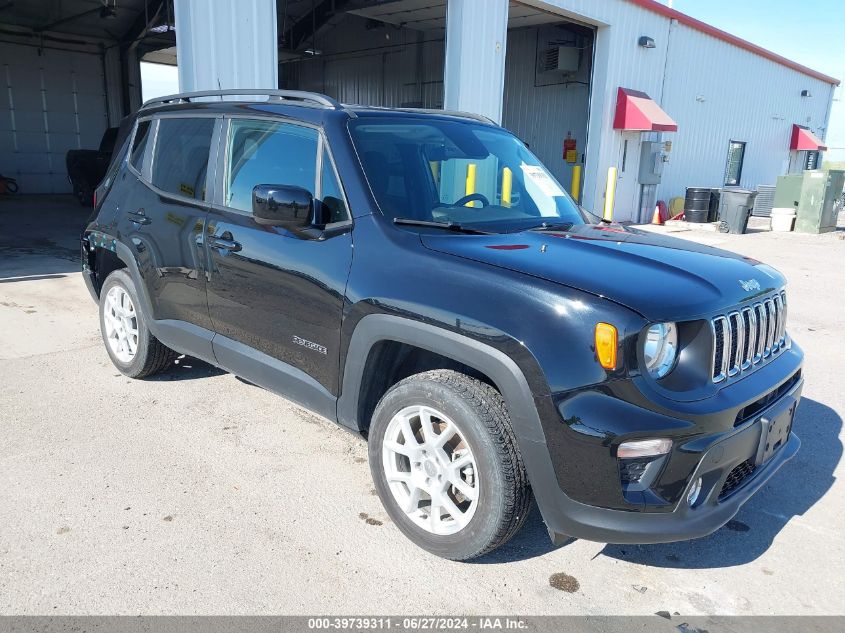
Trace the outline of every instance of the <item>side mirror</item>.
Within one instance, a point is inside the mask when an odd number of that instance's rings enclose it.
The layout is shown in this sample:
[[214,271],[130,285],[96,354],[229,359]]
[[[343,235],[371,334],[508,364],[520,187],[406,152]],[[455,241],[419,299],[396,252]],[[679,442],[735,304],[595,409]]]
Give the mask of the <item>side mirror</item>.
[[312,194],[303,188],[294,186],[261,184],[254,187],[252,197],[253,217],[257,224],[268,226],[279,226],[290,230],[306,228],[311,225],[314,204]]

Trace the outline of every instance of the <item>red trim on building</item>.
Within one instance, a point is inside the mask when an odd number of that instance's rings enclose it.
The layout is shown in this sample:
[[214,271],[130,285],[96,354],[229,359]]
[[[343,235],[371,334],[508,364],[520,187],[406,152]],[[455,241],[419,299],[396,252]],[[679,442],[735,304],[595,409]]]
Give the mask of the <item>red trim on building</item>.
[[826,151],[827,148],[820,139],[813,134],[807,127],[793,124],[790,146],[790,150],[805,151]]
[[747,41],[664,5],[656,0],[627,0],[630,2],[645,9],[677,21],[699,31],[787,67],[830,84],[838,86],[841,82],[837,79],[809,68]]
[[620,87],[618,89],[613,129],[635,131],[677,131],[678,127],[674,120],[655,102],[644,92]]

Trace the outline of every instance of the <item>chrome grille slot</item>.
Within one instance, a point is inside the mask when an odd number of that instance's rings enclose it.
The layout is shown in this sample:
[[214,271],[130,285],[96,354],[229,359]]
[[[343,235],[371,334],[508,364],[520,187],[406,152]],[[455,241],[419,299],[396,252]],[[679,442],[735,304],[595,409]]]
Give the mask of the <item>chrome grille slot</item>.
[[754,364],[758,363],[764,358],[764,352],[766,336],[766,331],[767,323],[766,312],[763,305],[758,303],[754,306],[754,310],[757,317],[757,342],[755,350]]
[[780,339],[782,348],[786,346],[786,321],[788,312],[787,311],[787,305],[786,292],[780,294],[782,304],[781,337]]
[[729,377],[737,374],[740,370],[742,362],[741,354],[744,341],[744,329],[742,326],[742,320],[738,312],[733,312],[728,315],[729,341],[728,368],[727,373]]
[[713,382],[719,382],[727,378],[727,373],[728,355],[725,344],[727,336],[728,320],[723,316],[712,319],[712,329],[714,340],[713,371]]
[[752,308],[745,308],[741,311],[745,334],[743,346],[741,370],[745,370],[752,365],[755,351],[756,339],[756,330],[757,324],[755,315]]
[[764,303],[764,310],[766,314],[766,332],[764,354],[764,358],[769,356],[771,354],[774,340],[774,332],[776,325],[776,316],[774,312],[774,304],[771,299],[767,299]]
[[779,351],[783,343],[784,315],[783,304],[781,295],[776,295],[773,300],[777,317],[773,347],[774,345],[773,351]]
[[774,355],[786,346],[786,293],[779,293],[760,302],[723,315],[719,315],[711,319],[711,330],[713,337],[712,382],[718,383],[748,370]]

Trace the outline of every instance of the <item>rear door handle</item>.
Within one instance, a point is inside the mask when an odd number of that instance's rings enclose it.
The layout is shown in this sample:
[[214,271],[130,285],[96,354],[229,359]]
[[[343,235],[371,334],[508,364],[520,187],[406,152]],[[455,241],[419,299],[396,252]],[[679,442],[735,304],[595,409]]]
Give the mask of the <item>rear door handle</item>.
[[216,248],[233,252],[237,252],[241,250],[242,247],[240,243],[231,239],[226,239],[222,237],[214,236],[210,236],[209,241],[211,248]]
[[151,223],[151,219],[145,215],[143,208],[136,211],[132,211],[126,212],[132,222],[143,225],[147,225]]

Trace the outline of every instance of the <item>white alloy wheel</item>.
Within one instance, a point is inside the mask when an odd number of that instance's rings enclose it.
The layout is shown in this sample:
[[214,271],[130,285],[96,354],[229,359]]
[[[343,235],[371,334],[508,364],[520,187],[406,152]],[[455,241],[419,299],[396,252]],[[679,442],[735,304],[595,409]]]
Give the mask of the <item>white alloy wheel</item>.
[[138,346],[138,318],[135,307],[127,291],[121,286],[115,285],[108,292],[105,298],[103,317],[106,339],[115,357],[122,363],[130,363],[136,355]]
[[445,415],[430,407],[417,405],[405,407],[393,416],[385,433],[382,445],[382,463],[387,484],[398,506],[418,526],[431,534],[440,535],[452,535],[466,527],[474,515],[478,505],[480,486],[477,466],[471,449],[459,427]]

